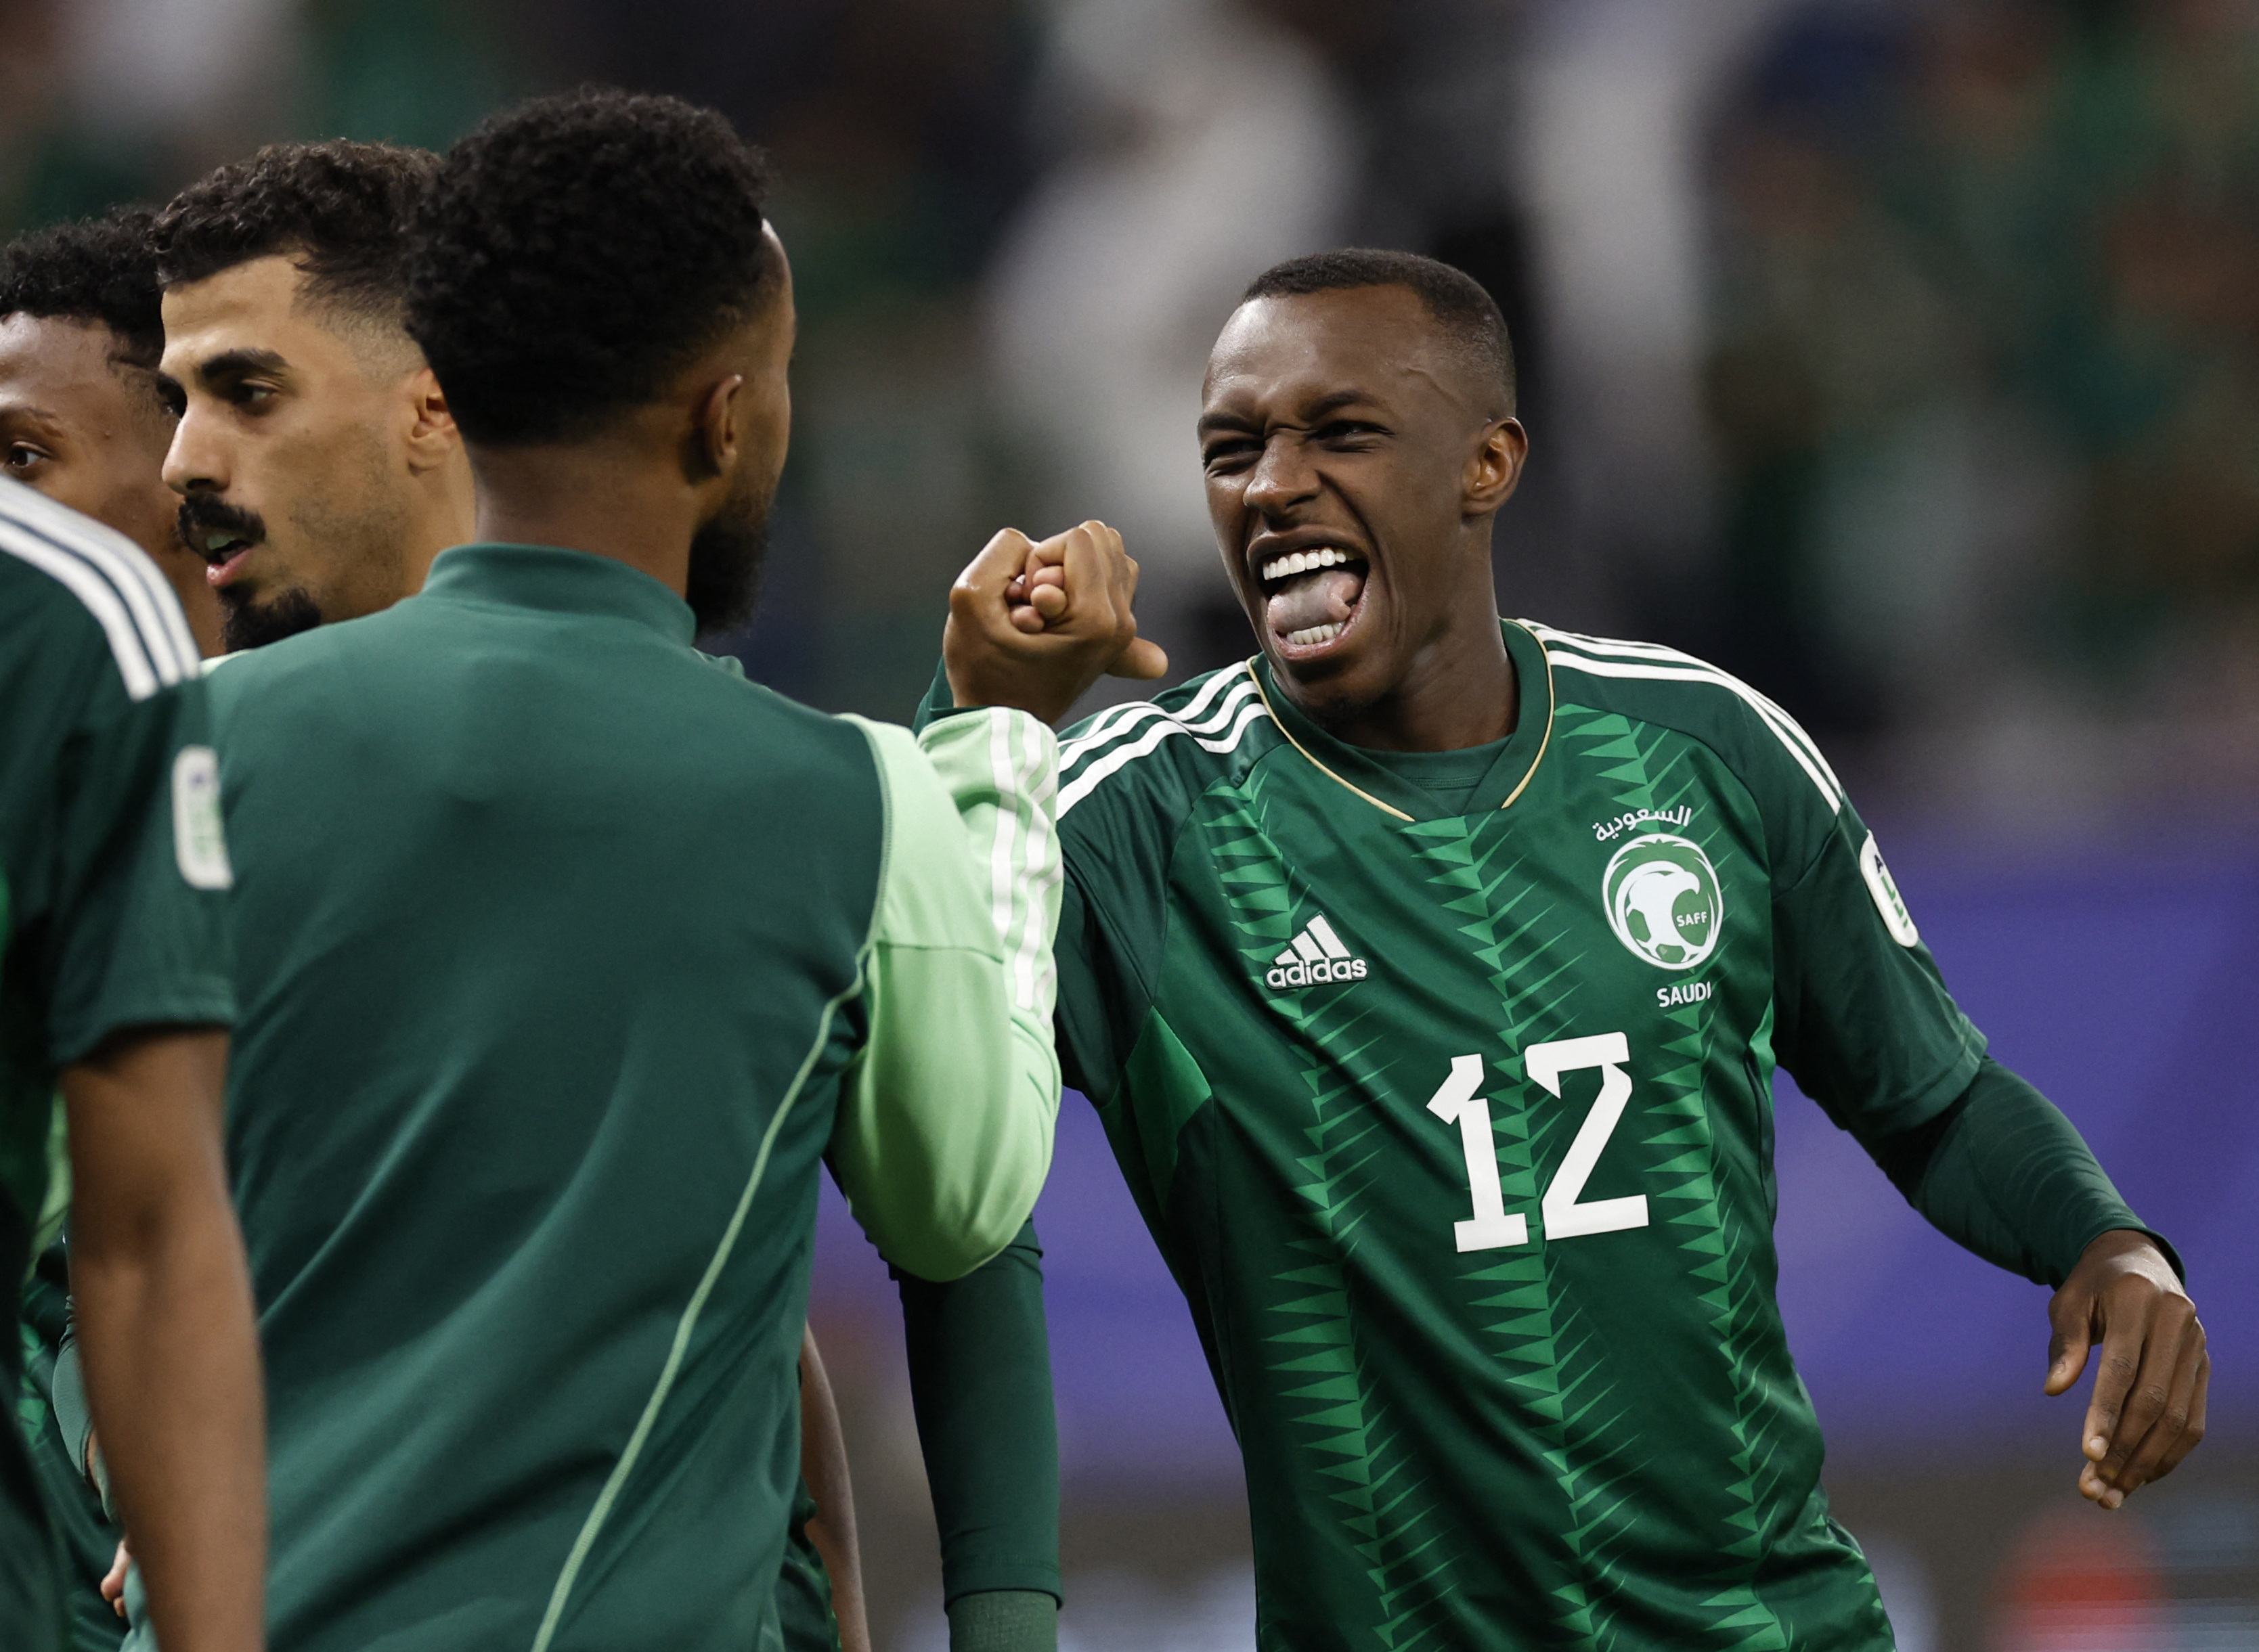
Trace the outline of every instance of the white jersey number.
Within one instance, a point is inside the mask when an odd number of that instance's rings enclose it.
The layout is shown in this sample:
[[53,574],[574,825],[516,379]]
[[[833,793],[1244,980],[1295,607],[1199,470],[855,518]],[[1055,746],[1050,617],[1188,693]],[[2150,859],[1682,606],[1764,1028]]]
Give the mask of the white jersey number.
[[[1601,1070],[1601,1088],[1539,1205],[1546,1238],[1555,1240],[1645,1227],[1650,1220],[1644,1194],[1584,1202],[1580,1197],[1632,1094],[1628,1041],[1622,1032],[1533,1044],[1522,1052],[1529,1076],[1557,1098],[1564,1074],[1586,1068]],[[1527,1218],[1504,1209],[1489,1101],[1481,1094],[1482,1061],[1477,1054],[1452,1057],[1450,1073],[1428,1104],[1429,1110],[1459,1129],[1474,1214],[1454,1224],[1457,1249],[1461,1253],[1525,1245],[1529,1242]]]

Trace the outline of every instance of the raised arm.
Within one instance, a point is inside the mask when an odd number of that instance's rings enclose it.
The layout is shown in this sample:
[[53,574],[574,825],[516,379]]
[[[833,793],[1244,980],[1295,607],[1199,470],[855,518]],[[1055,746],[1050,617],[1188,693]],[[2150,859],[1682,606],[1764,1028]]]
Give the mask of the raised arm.
[[91,1412],[124,1526],[146,1583],[152,1623],[167,1652],[249,1652],[263,1644],[266,1519],[262,1390],[253,1309],[242,1243],[228,1197],[221,1133],[227,1038],[217,1029],[166,1029],[122,1032],[63,1072],[75,1191],[71,1269],[76,1328]]
[[917,738],[896,726],[866,723],[886,787],[889,828],[877,912],[866,967],[866,1043],[848,1072],[829,1157],[857,1219],[887,1260],[905,1271],[932,1281],[959,1278],[1004,1250],[1028,1218],[1048,1170],[1060,1086],[1050,1027],[1056,979],[1051,953],[1058,909],[1059,851],[1053,815],[1058,747],[1050,730],[1023,713],[993,710],[943,720]]

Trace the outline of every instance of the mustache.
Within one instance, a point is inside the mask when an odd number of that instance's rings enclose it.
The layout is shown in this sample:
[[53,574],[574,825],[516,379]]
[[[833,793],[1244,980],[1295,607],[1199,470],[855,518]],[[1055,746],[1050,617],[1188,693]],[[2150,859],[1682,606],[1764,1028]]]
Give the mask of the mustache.
[[264,542],[267,530],[259,513],[208,495],[194,495],[184,500],[177,511],[176,526],[182,543],[196,554],[210,559],[213,554],[208,543],[213,536],[225,534],[251,545]]

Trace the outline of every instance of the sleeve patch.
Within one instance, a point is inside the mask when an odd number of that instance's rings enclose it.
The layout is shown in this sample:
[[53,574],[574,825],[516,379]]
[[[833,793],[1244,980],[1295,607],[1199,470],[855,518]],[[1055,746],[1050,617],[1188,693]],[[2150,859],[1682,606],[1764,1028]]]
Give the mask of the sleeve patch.
[[1920,943],[1920,932],[1885,862],[1873,832],[1869,832],[1857,858],[1862,876],[1889,933],[1900,946],[1911,949]]
[[232,887],[232,866],[225,844],[221,808],[219,769],[216,751],[208,745],[188,745],[177,752],[173,767],[172,793],[176,863],[182,879],[194,889],[224,890]]

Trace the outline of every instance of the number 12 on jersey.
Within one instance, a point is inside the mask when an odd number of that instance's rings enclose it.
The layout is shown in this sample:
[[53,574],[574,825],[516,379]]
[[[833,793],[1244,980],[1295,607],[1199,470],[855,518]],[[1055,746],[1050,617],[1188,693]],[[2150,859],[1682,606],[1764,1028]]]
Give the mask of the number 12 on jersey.
[[[1529,1076],[1557,1098],[1564,1073],[1596,1067],[1603,1073],[1600,1091],[1541,1200],[1540,1209],[1548,1241],[1645,1227],[1650,1220],[1644,1194],[1584,1202],[1580,1196],[1632,1094],[1628,1039],[1622,1032],[1614,1032],[1531,1045],[1522,1052]],[[1457,1250],[1460,1253],[1519,1246],[1530,1243],[1526,1216],[1505,1211],[1489,1100],[1481,1094],[1483,1064],[1478,1054],[1453,1057],[1450,1074],[1427,1105],[1430,1113],[1459,1128],[1473,1215],[1453,1224]]]

